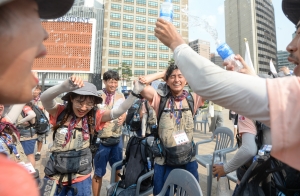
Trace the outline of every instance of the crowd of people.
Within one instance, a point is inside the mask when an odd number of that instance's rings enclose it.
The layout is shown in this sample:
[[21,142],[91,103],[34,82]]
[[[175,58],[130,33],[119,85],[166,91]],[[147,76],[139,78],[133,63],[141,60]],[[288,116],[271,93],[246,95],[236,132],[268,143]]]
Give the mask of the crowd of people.
[[[213,165],[213,174],[219,177],[237,170],[238,182],[233,195],[241,194],[243,184],[239,185],[259,148],[256,139],[259,132],[258,123],[263,131],[263,144],[272,144],[271,156],[285,166],[286,182],[271,194],[284,195],[300,192],[300,166],[299,157],[300,136],[297,132],[300,124],[298,95],[300,70],[299,66],[300,52],[299,38],[300,32],[300,0],[282,0],[282,7],[285,14],[296,27],[296,35],[288,45],[287,50],[290,54],[288,60],[296,65],[293,76],[268,79],[257,76],[238,54],[235,58],[243,64],[243,68],[238,72],[233,72],[233,65],[229,62],[224,64],[227,70],[222,69],[192,50],[185,42],[172,23],[159,18],[156,23],[155,36],[173,51],[175,62],[170,62],[169,67],[163,72],[138,77],[131,92],[127,97],[117,91],[119,78],[118,73],[113,71],[103,73],[105,88],[98,92],[96,86],[73,75],[62,83],[42,92],[38,84],[37,74],[31,71],[34,59],[44,57],[47,51],[42,42],[48,38],[48,34],[41,25],[40,19],[49,19],[61,17],[72,7],[74,0],[39,0],[0,0],[0,45],[1,62],[0,66],[1,80],[0,111],[1,115],[0,128],[0,193],[4,195],[40,195],[38,184],[42,178],[57,185],[52,195],[100,195],[103,177],[106,173],[107,162],[110,166],[123,159],[122,127],[127,119],[128,111],[140,98],[139,111],[135,112],[130,123],[138,127],[135,131],[139,137],[154,137],[153,146],[160,146],[159,150],[153,153],[154,160],[153,195],[159,194],[170,172],[175,168],[186,169],[199,181],[198,165],[195,159],[196,148],[193,136],[194,125],[193,118],[198,108],[207,100],[214,102],[216,115],[210,129],[212,133],[217,126],[223,126],[219,114],[224,106],[237,114],[233,121],[237,126],[238,150],[232,159],[223,165]],[[40,161],[43,141],[49,133],[53,134],[53,142],[50,150],[51,154],[44,169],[45,176],[38,176],[39,171],[35,170],[35,161]],[[152,82],[159,79],[166,81],[156,89],[151,86]],[[116,182],[120,180],[121,167],[117,167]],[[56,97],[65,94],[62,98],[63,104],[57,103]],[[193,92],[189,92],[183,89],[188,83]],[[17,184],[18,188],[12,189],[11,184]],[[92,153],[90,146],[96,147]]]

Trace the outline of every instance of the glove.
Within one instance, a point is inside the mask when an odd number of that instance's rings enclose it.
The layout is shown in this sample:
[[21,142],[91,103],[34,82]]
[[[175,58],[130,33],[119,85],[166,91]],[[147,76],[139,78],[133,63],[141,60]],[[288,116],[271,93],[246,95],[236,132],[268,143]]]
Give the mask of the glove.
[[134,87],[132,91],[136,94],[140,94],[143,90],[145,88],[145,84],[143,84],[140,82],[136,80],[135,82],[134,80]]

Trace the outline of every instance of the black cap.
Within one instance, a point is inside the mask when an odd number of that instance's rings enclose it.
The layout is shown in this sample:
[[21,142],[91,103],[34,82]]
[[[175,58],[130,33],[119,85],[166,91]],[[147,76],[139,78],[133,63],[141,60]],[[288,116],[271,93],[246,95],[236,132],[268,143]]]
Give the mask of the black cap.
[[282,9],[287,18],[296,25],[297,25],[298,21],[299,23],[300,17],[300,0],[283,0],[282,3]]
[[[66,14],[70,9],[73,6],[74,0],[36,0],[39,10],[39,14],[40,18],[45,19],[53,19],[58,18]],[[14,0],[0,0],[0,6],[10,2]]]

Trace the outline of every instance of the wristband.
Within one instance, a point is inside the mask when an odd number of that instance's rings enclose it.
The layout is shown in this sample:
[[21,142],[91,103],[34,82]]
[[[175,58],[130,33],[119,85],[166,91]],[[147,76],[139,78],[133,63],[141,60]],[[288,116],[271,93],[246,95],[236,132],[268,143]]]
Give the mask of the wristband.
[[140,94],[137,94],[132,91],[131,94],[136,97],[140,99],[144,99],[143,98]]

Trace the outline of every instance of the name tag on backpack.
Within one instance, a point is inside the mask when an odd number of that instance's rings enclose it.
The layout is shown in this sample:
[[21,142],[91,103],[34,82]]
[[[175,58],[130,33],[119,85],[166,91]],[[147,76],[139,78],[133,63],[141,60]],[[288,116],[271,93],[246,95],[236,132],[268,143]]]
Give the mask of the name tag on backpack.
[[189,140],[187,136],[185,131],[176,131],[178,132],[174,132],[173,135],[174,138],[177,146],[180,145],[184,144],[189,142]]

